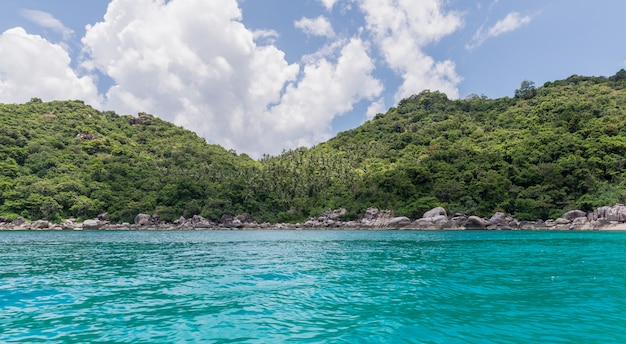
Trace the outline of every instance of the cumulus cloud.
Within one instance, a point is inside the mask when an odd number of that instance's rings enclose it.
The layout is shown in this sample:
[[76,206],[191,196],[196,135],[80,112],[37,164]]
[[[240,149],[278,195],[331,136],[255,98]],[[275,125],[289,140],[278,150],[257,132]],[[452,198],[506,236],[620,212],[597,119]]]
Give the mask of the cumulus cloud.
[[69,39],[73,33],[73,31],[65,26],[62,22],[49,13],[43,11],[26,9],[21,9],[19,12],[20,15],[30,21],[42,27],[47,28],[62,34],[63,39]]
[[530,23],[532,19],[530,15],[523,16],[516,12],[511,12],[504,18],[498,21],[491,27],[486,30],[481,27],[473,36],[471,41],[466,45],[466,49],[470,50],[476,48],[481,45],[487,40],[518,29]]
[[387,110],[384,98],[380,98],[370,104],[366,112],[366,119],[370,120],[380,113],[385,113]]
[[455,63],[449,60],[436,61],[430,56],[424,53],[424,47],[441,39],[457,30],[462,24],[461,14],[454,12],[445,12],[443,0],[424,0],[419,2],[408,0],[359,0],[359,5],[365,16],[367,30],[371,32],[387,64],[402,77],[403,81],[395,96],[395,101],[419,92],[425,89],[439,90],[454,98],[458,97],[458,91],[457,86],[461,79],[455,71]]
[[335,34],[333,30],[332,26],[330,22],[325,16],[320,16],[316,18],[303,18],[299,20],[294,23],[295,27],[301,30],[308,35],[322,36],[329,37],[333,37]]
[[34,97],[40,98],[48,101],[53,100],[80,99],[93,106],[100,107],[100,100],[94,80],[91,76],[80,76],[70,67],[71,59],[67,52],[59,45],[51,43],[39,36],[26,33],[23,29],[18,27],[3,32],[0,36],[0,95],[0,102],[7,103],[20,103],[25,102]]
[[380,82],[371,76],[374,66],[365,43],[357,39],[345,41],[337,54],[316,56],[300,64],[286,62],[284,53],[272,44],[258,45],[255,39],[271,36],[272,32],[251,32],[241,22],[241,12],[235,0],[208,1],[204,0],[175,1],[131,0],[112,0],[103,20],[88,28],[83,41],[87,58],[83,65],[87,68],[96,69],[112,78],[115,84],[106,93],[106,107],[124,113],[149,112],[193,130],[210,141],[257,157],[264,153],[275,154],[286,148],[314,144],[330,136],[330,126],[333,118],[349,111],[356,102],[378,96],[382,88]]
[[327,10],[331,11],[334,5],[334,4],[338,2],[338,0],[320,0]]
[[[278,32],[271,30],[250,30],[242,22],[242,13],[236,0],[111,0],[102,21],[86,27],[79,69],[91,75],[83,75],[72,69],[70,57],[62,47],[18,28],[6,31],[0,37],[0,102],[22,102],[34,97],[45,99],[82,99],[92,105],[126,114],[145,111],[194,131],[209,141],[258,157],[264,153],[275,154],[284,149],[315,144],[332,136],[331,124],[335,118],[351,111],[356,104],[368,104],[367,119],[386,109],[382,83],[374,75],[377,66],[370,50],[380,51],[382,61],[403,79],[395,94],[395,101],[426,89],[439,90],[458,98],[457,84],[461,81],[451,60],[438,61],[424,52],[424,48],[458,29],[462,24],[461,14],[444,10],[444,0],[354,0],[364,14],[365,24],[353,37],[336,38],[329,20],[323,16],[298,20],[294,24],[307,33],[331,38],[325,46],[293,63],[287,62],[284,52],[274,45]],[[99,72],[112,80],[112,87],[98,91],[94,82]],[[61,22],[49,21],[46,27],[64,32]],[[338,1],[321,0],[330,11]],[[503,24],[492,32],[505,32],[507,26]]]
[[382,92],[383,87],[379,80],[370,75],[374,69],[374,64],[368,54],[368,47],[361,39],[353,38],[343,46],[335,63],[330,59],[322,58],[304,66],[302,79],[296,84],[292,84],[288,86],[280,104],[273,107],[266,113],[268,121],[272,123],[276,134],[282,135],[290,147],[297,146],[307,146],[330,138],[330,123],[335,116],[346,113],[353,109],[353,105],[363,99],[372,99]]

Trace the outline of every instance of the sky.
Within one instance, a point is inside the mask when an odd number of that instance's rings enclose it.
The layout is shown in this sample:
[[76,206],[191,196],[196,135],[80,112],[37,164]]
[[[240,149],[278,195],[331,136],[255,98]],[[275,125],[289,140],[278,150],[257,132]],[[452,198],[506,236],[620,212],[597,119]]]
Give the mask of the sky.
[[626,1],[540,0],[226,0],[3,0],[0,4],[0,103],[25,103],[35,96],[45,101],[78,99],[100,110],[112,110],[125,116],[146,112],[193,131],[206,140],[255,158],[302,146],[309,147],[356,127],[396,105],[401,99],[425,90],[445,92],[450,99],[462,99],[473,93],[491,98],[511,96],[525,79],[537,85],[575,75],[610,76],[626,66],[626,29],[623,24]]

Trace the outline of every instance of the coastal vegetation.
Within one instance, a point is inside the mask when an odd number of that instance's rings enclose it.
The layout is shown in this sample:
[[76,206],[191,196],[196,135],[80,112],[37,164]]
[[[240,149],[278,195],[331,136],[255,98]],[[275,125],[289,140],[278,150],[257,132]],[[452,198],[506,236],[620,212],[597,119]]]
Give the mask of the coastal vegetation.
[[513,214],[520,220],[556,218],[570,209],[589,210],[626,201],[626,72],[621,70],[611,77],[574,76],[538,86],[525,80],[512,96],[494,99],[474,94],[458,101],[448,99],[444,93],[425,91],[402,100],[397,106],[354,129],[340,133],[332,139],[313,147],[288,150],[277,156],[264,155],[259,161],[208,143],[193,133],[142,112],[136,117],[119,115],[111,111],[98,111],[79,101],[57,101],[46,103],[34,97],[29,103],[0,105],[0,217],[10,220],[19,217],[57,221],[69,218],[88,219],[103,213],[112,221],[131,221],[137,213],[155,214],[165,222],[198,215],[217,221],[223,216],[247,213],[256,221],[297,222],[333,209],[346,208],[343,220],[357,219],[370,207],[393,210],[396,215],[418,218],[428,210],[440,205],[450,212],[490,217],[495,211]]

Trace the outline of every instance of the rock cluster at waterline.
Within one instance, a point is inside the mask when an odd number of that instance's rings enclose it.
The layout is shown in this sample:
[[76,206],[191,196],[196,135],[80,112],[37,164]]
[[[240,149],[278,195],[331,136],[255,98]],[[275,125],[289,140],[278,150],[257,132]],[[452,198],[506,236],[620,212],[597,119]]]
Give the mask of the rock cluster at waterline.
[[72,218],[57,224],[44,220],[29,222],[20,217],[10,222],[0,216],[0,230],[104,230],[149,229],[173,230],[180,229],[407,229],[425,229],[429,230],[448,229],[470,230],[475,229],[498,230],[536,230],[540,229],[575,230],[626,229],[626,205],[618,204],[614,206],[605,206],[588,213],[578,210],[572,210],[555,219],[531,221],[518,221],[513,216],[498,212],[488,219],[464,214],[448,214],[444,208],[438,207],[424,213],[421,218],[414,220],[404,217],[394,217],[392,211],[369,208],[361,219],[343,222],[342,217],[347,213],[346,209],[328,211],[303,223],[292,224],[280,223],[259,223],[253,220],[250,214],[243,214],[236,216],[224,215],[216,222],[197,215],[187,219],[182,217],[172,223],[160,221],[158,215],[138,214],[132,223],[113,223],[106,220],[106,214],[100,214],[96,219],[90,219],[80,222]]

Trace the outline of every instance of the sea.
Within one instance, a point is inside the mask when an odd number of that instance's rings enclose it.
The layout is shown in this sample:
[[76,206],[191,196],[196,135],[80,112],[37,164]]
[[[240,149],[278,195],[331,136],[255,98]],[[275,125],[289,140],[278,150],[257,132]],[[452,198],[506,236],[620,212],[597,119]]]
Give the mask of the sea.
[[0,231],[0,343],[626,343],[626,232],[604,231],[405,231],[345,230],[163,231]]

